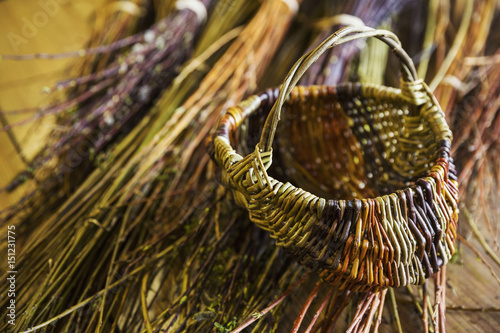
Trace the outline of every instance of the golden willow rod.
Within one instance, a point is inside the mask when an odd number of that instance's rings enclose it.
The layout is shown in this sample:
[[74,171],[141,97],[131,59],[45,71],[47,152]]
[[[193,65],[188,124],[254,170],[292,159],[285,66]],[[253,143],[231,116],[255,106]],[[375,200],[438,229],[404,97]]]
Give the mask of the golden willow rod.
[[[458,214],[458,194],[456,173],[450,153],[452,136],[440,107],[425,83],[418,78],[413,63],[393,33],[360,26],[352,26],[339,31],[328,38],[320,46],[303,56],[293,67],[280,90],[270,90],[260,95],[255,95],[235,107],[229,108],[221,119],[213,140],[211,154],[222,170],[221,181],[232,190],[236,201],[249,211],[250,219],[260,227],[268,231],[277,244],[286,248],[304,265],[318,271],[325,281],[342,289],[369,291],[422,283],[446,264],[454,253]],[[273,142],[283,106],[294,115],[284,131],[291,131],[290,136],[302,141],[294,157],[285,167],[300,166],[303,153],[311,159],[317,148],[313,143],[322,141],[321,133],[331,113],[344,118],[347,127],[338,133],[351,143],[350,151],[336,157],[342,165],[332,176],[346,175],[345,187],[356,190],[341,193],[349,199],[325,199],[286,182],[279,182],[266,172],[272,166]],[[388,44],[401,62],[401,89],[375,85],[345,84],[330,87],[320,86],[294,87],[307,69],[321,54],[331,47],[353,40],[366,37],[375,37]],[[253,152],[244,157],[238,154],[230,144],[237,128],[252,114],[268,114],[260,140]],[[371,175],[362,181],[352,176],[360,170]],[[334,137],[323,145],[336,144]],[[365,193],[374,193],[376,198],[365,197]],[[361,158],[352,158],[356,152]],[[290,148],[281,146],[280,151]]]

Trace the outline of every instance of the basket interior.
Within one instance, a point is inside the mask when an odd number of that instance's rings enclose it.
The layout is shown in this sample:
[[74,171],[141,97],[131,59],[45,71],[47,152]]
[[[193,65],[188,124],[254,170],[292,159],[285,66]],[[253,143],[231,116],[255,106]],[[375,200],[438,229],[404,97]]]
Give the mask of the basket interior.
[[[380,94],[366,95],[360,85],[339,85],[335,89],[323,87],[295,89],[283,109],[273,146],[273,164],[268,172],[271,176],[283,182],[287,181],[312,193],[327,199],[348,199],[379,196],[402,189],[428,173],[435,159],[436,141],[429,125],[419,118],[419,126],[407,127],[409,117],[418,117],[418,111],[394,94],[380,98]],[[259,139],[262,127],[269,110],[260,110],[250,116],[241,127],[240,134],[241,151],[245,154],[253,150]]]

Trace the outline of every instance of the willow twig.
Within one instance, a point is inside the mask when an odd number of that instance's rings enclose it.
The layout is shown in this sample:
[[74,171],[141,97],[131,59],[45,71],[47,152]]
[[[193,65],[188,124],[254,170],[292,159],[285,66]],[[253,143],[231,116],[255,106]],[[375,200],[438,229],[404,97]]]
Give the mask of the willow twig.
[[306,273],[296,281],[283,293],[274,301],[268,306],[262,310],[254,312],[251,317],[235,329],[230,332],[232,333],[236,333],[240,332],[247,327],[262,317],[278,305],[297,287],[304,282],[304,281],[309,274],[310,273]]
[[481,244],[490,257],[500,266],[500,259],[496,254],[491,248],[482,235],[477,227],[477,226],[469,212],[466,206],[463,206],[462,209],[463,212],[469,225],[478,239]]
[[318,294],[322,284],[321,280],[316,283],[316,284],[313,290],[308,297],[302,308],[300,313],[296,319],[295,320],[292,330],[293,333],[297,333],[306,314],[311,304]]
[[142,311],[146,328],[147,333],[153,333],[152,329],[148,314],[148,311],[146,301],[146,294],[148,290],[148,286],[147,286],[149,274],[146,272],[143,277],[142,279],[141,292],[141,303]]
[[393,289],[391,288],[389,288],[389,293],[391,301],[393,316],[394,314],[394,319],[396,324],[396,328],[399,333],[401,333],[403,332],[399,316],[396,299],[395,298],[395,294]]
[[334,288],[330,288],[330,290],[318,309],[315,313],[310,323],[307,328],[306,327],[305,333],[310,333],[312,330],[317,320],[333,294],[335,289]]
[[380,298],[380,303],[378,307],[378,311],[377,316],[375,321],[374,326],[373,332],[376,333],[378,332],[379,325],[380,325],[382,321],[382,317],[384,308],[385,300],[387,292],[387,289],[381,291]]

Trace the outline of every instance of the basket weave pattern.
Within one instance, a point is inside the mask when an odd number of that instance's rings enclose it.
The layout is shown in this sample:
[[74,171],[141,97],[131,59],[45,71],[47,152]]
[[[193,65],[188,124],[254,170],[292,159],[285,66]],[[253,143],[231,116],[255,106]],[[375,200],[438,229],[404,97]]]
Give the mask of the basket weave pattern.
[[[454,242],[456,236],[458,213],[458,193],[456,175],[450,153],[452,136],[439,106],[425,84],[420,80],[404,77],[400,89],[374,85],[344,84],[333,87],[320,86],[296,87],[283,85],[279,95],[277,90],[269,90],[260,95],[254,95],[238,105],[229,109],[221,119],[213,139],[212,154],[221,169],[221,179],[224,185],[232,189],[236,202],[247,209],[251,220],[261,228],[267,230],[278,246],[284,246],[304,265],[318,271],[327,283],[352,290],[375,290],[421,283],[447,263],[455,251]],[[262,138],[253,152],[244,157],[237,153],[231,145],[239,126],[252,115],[268,115]],[[272,138],[276,130],[282,107],[284,115],[284,129],[280,131],[277,140],[283,162],[292,172],[290,176],[296,186],[288,182],[283,183],[267,174],[272,163]],[[351,31],[374,34],[379,32],[368,28],[351,29]],[[307,186],[323,194],[319,196],[306,190]],[[269,131],[269,120],[276,119]],[[283,96],[290,94],[286,102]],[[271,140],[266,140],[270,131]]]

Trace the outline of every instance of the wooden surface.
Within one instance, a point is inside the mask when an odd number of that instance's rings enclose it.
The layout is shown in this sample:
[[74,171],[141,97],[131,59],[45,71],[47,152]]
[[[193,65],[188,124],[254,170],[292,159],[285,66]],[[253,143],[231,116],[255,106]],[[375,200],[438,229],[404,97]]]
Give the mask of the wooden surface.
[[[82,0],[78,1],[58,0],[8,0],[0,2],[0,54],[56,53],[81,49],[85,44],[91,31],[95,10],[104,0]],[[22,61],[0,60],[0,110],[5,111],[37,107],[49,104],[52,96],[40,93],[44,87],[53,85],[57,81],[67,77],[67,69],[74,59],[63,59],[61,60],[30,60]],[[26,125],[14,128],[12,132],[20,144],[23,155],[29,158],[33,156],[43,142],[43,138],[51,127],[53,121],[50,116],[42,120]],[[5,132],[0,132],[0,187],[5,186],[17,173],[23,169],[24,164]],[[26,189],[22,189],[12,194],[0,193],[0,209],[14,203]],[[32,115],[32,113],[20,115],[6,115],[6,120],[12,124],[23,120]]]

